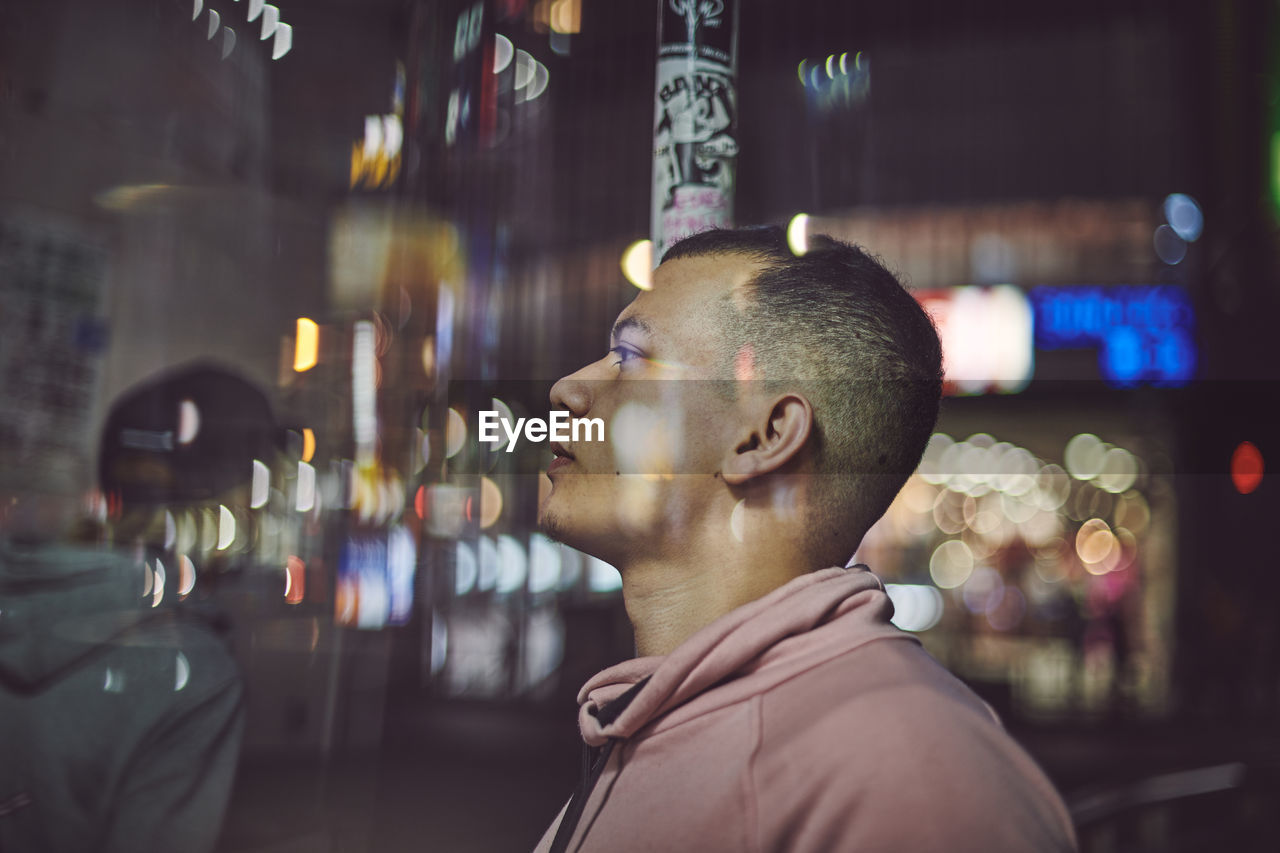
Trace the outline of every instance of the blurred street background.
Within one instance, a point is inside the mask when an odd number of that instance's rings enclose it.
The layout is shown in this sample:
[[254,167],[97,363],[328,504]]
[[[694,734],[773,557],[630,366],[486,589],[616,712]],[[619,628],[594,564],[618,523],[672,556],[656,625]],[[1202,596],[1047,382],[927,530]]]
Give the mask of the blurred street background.
[[[726,140],[714,164],[732,222],[782,224],[797,246],[819,232],[865,245],[910,285],[941,327],[949,377],[940,422],[920,468],[857,555],[890,585],[899,624],[990,703],[1065,794],[1086,851],[1273,850],[1280,841],[1280,575],[1273,535],[1280,518],[1277,325],[1280,306],[1280,4],[1272,0],[1077,0],[1071,3],[822,0],[738,2],[733,92],[664,93],[654,80],[664,0],[0,0],[0,453],[5,461],[76,458],[101,478],[82,492],[86,516],[117,532],[119,495],[150,495],[155,537],[126,539],[146,561],[150,604],[212,611],[243,678],[247,716],[241,757],[218,850],[228,853],[530,850],[578,778],[575,692],[592,673],[633,655],[615,569],[538,534],[534,519],[548,450],[526,441],[509,454],[476,441],[476,410],[545,417],[550,383],[602,354],[609,324],[649,278],[655,193],[685,187],[693,160],[660,175],[654,149],[675,96]],[[194,362],[243,378],[270,405],[252,426],[242,402],[201,388],[171,388],[177,442],[194,448],[180,473],[134,459],[141,423],[112,408],[132,389]],[[271,439],[241,458],[219,444],[219,431],[253,428]],[[5,500],[39,487],[0,481]]]

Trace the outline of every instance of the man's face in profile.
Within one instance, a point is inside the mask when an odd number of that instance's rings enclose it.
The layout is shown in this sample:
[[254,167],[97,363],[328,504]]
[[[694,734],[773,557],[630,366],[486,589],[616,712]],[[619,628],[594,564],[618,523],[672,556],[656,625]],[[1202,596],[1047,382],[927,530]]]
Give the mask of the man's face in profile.
[[751,350],[727,338],[723,320],[746,301],[745,288],[757,269],[751,261],[734,255],[683,258],[663,264],[655,271],[653,290],[641,292],[616,320],[604,356],[557,382],[550,395],[553,407],[567,409],[574,418],[603,418],[606,440],[563,445],[548,471],[552,486],[539,507],[539,522],[546,531],[565,543],[616,564],[639,546],[651,551],[679,544],[681,530],[699,524],[714,492],[723,490],[715,477],[726,450],[731,450],[740,419],[728,384]]

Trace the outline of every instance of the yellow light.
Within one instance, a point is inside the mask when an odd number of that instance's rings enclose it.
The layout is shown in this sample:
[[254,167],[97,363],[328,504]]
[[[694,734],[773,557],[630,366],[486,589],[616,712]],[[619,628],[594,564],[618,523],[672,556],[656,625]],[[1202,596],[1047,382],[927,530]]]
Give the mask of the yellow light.
[[318,350],[318,325],[313,321],[304,317],[299,317],[296,323],[296,336],[294,366],[294,371],[301,372],[308,370],[316,365]]
[[421,356],[423,369],[427,377],[433,378],[436,371],[436,349],[434,336],[429,335],[423,340]]
[[364,169],[363,140],[352,143],[350,163],[350,167],[349,188],[354,189],[357,184],[363,175]]
[[580,0],[554,0],[550,8],[549,20],[552,30],[557,33],[566,34],[577,34],[580,30]]
[[808,252],[808,224],[810,218],[808,214],[799,213],[792,218],[787,229],[787,238],[788,244],[794,255],[801,256]]
[[480,525],[481,529],[487,529],[497,522],[503,507],[503,499],[500,489],[494,481],[487,477],[482,477],[480,483]]
[[547,32],[549,25],[550,10],[552,4],[552,0],[538,0],[534,5],[532,15],[533,26],[535,31],[541,33]]
[[180,187],[166,184],[139,184],[135,185],[121,185],[105,190],[94,197],[95,204],[109,210],[124,211],[143,206],[151,202],[160,200],[166,195],[182,189]]
[[652,290],[652,242],[646,239],[633,242],[624,250],[621,260],[621,268],[626,278],[640,290]]
[[314,455],[316,443],[314,431],[310,428],[304,428],[302,431],[303,439],[302,462],[311,462]]
[[1088,572],[1097,575],[1106,574],[1115,565],[1119,543],[1106,522],[1098,518],[1093,518],[1085,522],[1077,532],[1076,543],[1077,554]]
[[451,458],[463,448],[467,438],[467,429],[466,422],[463,416],[451,407],[448,411],[445,434],[446,458]]

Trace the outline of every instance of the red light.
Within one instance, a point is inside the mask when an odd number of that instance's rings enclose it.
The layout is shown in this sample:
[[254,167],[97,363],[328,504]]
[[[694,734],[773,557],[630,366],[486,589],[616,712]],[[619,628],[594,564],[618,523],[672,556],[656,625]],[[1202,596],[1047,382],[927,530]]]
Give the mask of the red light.
[[420,486],[415,494],[414,505],[416,513],[420,519],[426,519],[425,486]]
[[284,593],[286,602],[292,605],[296,605],[302,601],[305,595],[305,564],[303,560],[295,555],[289,555],[286,564],[286,584]]
[[1249,494],[1256,490],[1263,479],[1264,467],[1263,457],[1259,449],[1251,442],[1245,441],[1239,444],[1233,453],[1231,461],[1231,477],[1237,491],[1242,494]]

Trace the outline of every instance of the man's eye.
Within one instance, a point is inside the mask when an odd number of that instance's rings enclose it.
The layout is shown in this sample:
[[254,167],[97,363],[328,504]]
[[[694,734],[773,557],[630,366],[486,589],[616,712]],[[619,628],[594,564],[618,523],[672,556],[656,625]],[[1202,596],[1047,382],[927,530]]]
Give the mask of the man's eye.
[[619,345],[611,348],[609,351],[617,360],[613,366],[620,366],[628,362],[641,359],[640,353],[626,346]]

